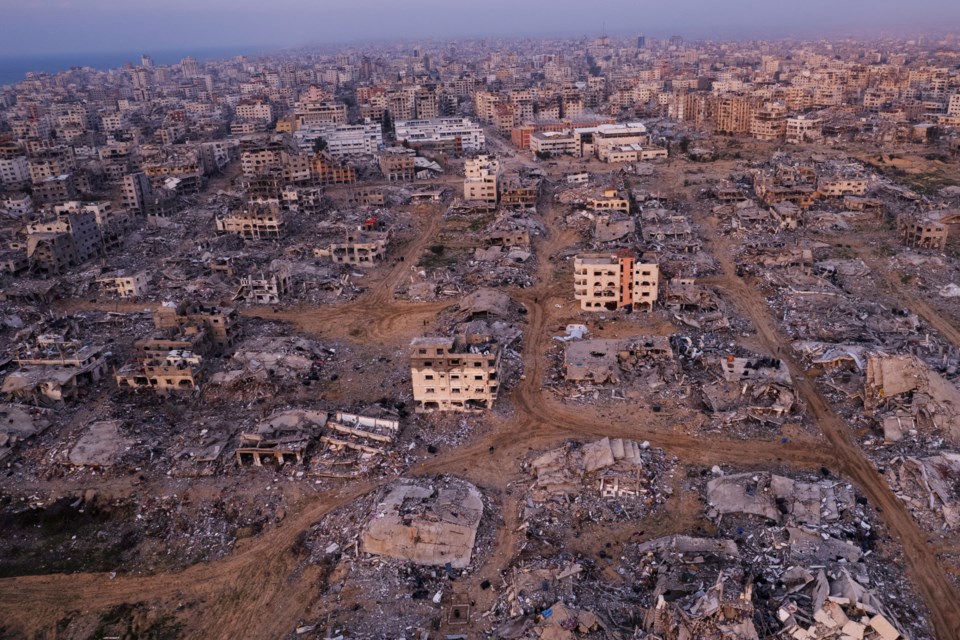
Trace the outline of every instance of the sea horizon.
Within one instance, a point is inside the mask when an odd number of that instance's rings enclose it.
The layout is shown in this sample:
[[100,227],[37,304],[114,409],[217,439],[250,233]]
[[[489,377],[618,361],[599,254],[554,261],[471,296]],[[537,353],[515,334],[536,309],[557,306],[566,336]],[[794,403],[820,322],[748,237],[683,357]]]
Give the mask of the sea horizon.
[[177,63],[189,55],[201,61],[263,52],[269,50],[261,47],[230,47],[229,48],[187,49],[161,51],[123,52],[96,52],[20,55],[0,55],[0,86],[13,84],[25,80],[28,72],[56,73],[68,70],[73,67],[88,67],[103,70],[119,68],[128,63],[139,66],[143,54],[149,55],[157,65],[168,65]]

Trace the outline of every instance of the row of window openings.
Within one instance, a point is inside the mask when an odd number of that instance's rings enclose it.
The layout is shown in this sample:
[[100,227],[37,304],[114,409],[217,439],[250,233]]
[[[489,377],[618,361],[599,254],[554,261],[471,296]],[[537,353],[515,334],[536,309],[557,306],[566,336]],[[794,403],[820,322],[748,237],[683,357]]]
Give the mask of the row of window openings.
[[[495,380],[497,376],[497,372],[492,372],[488,374],[488,380]],[[425,374],[424,379],[429,381],[434,379],[434,374]],[[484,376],[481,374],[474,376],[474,380],[480,381],[484,381]],[[461,375],[457,374],[451,374],[450,377],[451,380],[459,380]],[[445,374],[439,374],[442,379]]]
[[[462,390],[459,388],[451,388],[449,393],[455,394],[459,394]],[[425,388],[424,392],[428,394],[432,394],[436,392],[435,388]],[[489,393],[496,393],[497,389],[496,385],[489,388]],[[483,391],[482,389],[478,389],[475,391]]]

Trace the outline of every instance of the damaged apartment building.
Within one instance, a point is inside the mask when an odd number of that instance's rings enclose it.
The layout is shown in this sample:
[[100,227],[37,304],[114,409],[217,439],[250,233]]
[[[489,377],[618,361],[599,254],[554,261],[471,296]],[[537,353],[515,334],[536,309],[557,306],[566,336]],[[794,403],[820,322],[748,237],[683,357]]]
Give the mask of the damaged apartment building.
[[43,275],[57,275],[103,254],[105,250],[103,226],[107,220],[96,211],[85,207],[75,209],[63,210],[51,219],[29,224],[26,228],[26,236],[27,257],[32,270]]
[[0,394],[25,403],[58,407],[77,397],[82,389],[98,382],[107,373],[105,347],[94,345],[85,345],[56,334],[37,335],[32,345],[23,346],[18,352],[15,359],[18,369],[8,374],[0,388]]
[[204,356],[231,347],[239,335],[236,326],[236,314],[235,310],[205,307],[190,302],[177,305],[165,302],[153,312],[155,329],[151,334],[135,342],[136,358],[117,371],[114,376],[118,388],[122,390],[152,389],[159,396],[193,393],[197,389],[205,368]]
[[216,229],[218,233],[235,234],[247,239],[279,238],[284,234],[285,221],[284,214],[277,202],[266,202],[262,203],[249,203],[247,206],[231,210],[216,219]]
[[277,261],[271,268],[270,272],[249,275],[241,278],[239,288],[233,299],[247,301],[257,304],[278,304],[282,298],[290,294],[291,286],[291,272],[289,264]]
[[416,412],[443,411],[475,411],[492,408],[499,390],[501,361],[500,345],[489,336],[466,334],[459,334],[452,337],[417,337],[411,343],[411,378]]
[[643,254],[638,257],[625,253],[618,254],[582,254],[575,257],[574,270],[575,298],[580,301],[581,309],[588,311],[601,311],[628,308],[637,310],[652,311],[658,297],[659,285],[659,264],[652,255]]
[[315,256],[328,255],[335,264],[343,264],[364,267],[371,267],[385,259],[389,240],[389,231],[382,231],[376,230],[375,220],[373,224],[369,224],[357,229],[349,229],[344,232],[344,242],[332,243],[327,250],[315,250]]
[[920,214],[914,214],[904,213],[898,216],[897,223],[898,231],[901,239],[906,246],[916,248],[943,251],[946,247],[949,231],[948,223],[960,220],[960,211],[939,210],[941,211],[931,211]]

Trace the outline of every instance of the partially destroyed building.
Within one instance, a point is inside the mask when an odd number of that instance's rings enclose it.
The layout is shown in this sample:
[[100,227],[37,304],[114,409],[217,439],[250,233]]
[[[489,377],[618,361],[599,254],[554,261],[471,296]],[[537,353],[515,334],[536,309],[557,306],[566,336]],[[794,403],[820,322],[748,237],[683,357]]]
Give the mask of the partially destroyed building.
[[627,307],[639,310],[651,311],[658,297],[659,283],[659,265],[652,256],[644,254],[639,257],[634,257],[628,254],[584,254],[574,257],[574,272],[575,298],[580,301],[582,310],[595,311],[614,310]]
[[898,231],[902,241],[908,246],[916,248],[939,250],[945,250],[949,231],[948,226],[942,221],[943,211],[932,211],[920,215],[902,214],[897,219]]
[[272,238],[278,238],[283,235],[285,223],[284,214],[277,202],[268,202],[266,203],[252,203],[244,208],[234,209],[216,219],[216,228],[218,233],[236,234],[249,239]]
[[329,254],[332,261],[337,264],[346,264],[364,267],[370,267],[385,259],[389,235],[387,231],[371,231],[360,229],[350,229],[345,232],[344,242],[338,243],[332,243],[329,248]]
[[76,397],[81,388],[94,384],[102,378],[107,371],[106,356],[102,346],[80,344],[72,341],[68,341],[57,335],[42,335],[37,337],[35,346],[18,352],[16,359],[19,368],[8,375],[0,388],[0,393],[21,401],[37,404],[58,406]]
[[186,332],[189,327],[202,326],[206,328],[212,341],[218,349],[224,350],[232,347],[239,336],[239,329],[237,325],[238,315],[235,309],[204,306],[195,302],[184,302],[177,304],[170,302],[165,302],[155,309],[153,313],[153,320],[157,330],[173,330]]
[[115,381],[119,389],[130,389],[151,388],[160,396],[192,393],[197,389],[203,365],[202,357],[189,351],[172,350],[162,357],[146,357],[125,366],[115,373]]
[[498,344],[489,336],[469,335],[458,335],[454,337],[417,337],[411,343],[411,378],[416,411],[423,412],[436,410],[451,411],[473,411],[492,408],[499,389],[501,354]]
[[278,264],[268,275],[261,272],[258,276],[252,275],[241,278],[240,286],[233,299],[249,301],[259,304],[275,304],[289,294],[291,286],[291,275],[289,265],[285,264]]

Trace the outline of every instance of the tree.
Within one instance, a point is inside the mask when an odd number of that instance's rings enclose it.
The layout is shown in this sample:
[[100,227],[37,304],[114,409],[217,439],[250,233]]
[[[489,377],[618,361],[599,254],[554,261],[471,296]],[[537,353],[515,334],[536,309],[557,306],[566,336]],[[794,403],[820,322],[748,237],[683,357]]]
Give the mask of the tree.
[[327,148],[327,144],[326,140],[322,138],[318,138],[314,141],[313,148],[313,152],[318,153],[325,150]]

